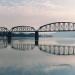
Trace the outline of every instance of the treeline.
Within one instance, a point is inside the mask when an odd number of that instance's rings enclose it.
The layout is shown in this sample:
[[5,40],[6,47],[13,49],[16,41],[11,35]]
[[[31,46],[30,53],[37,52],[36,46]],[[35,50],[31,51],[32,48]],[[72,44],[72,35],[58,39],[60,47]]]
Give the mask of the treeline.
[[[35,33],[13,33],[9,34],[6,32],[0,32],[0,36],[8,36],[9,35],[17,37],[35,37]],[[39,37],[54,37],[51,35],[39,35]]]
[[25,33],[21,33],[15,34],[17,33],[13,33],[10,35],[17,37],[35,37],[35,33],[31,33],[27,34]]

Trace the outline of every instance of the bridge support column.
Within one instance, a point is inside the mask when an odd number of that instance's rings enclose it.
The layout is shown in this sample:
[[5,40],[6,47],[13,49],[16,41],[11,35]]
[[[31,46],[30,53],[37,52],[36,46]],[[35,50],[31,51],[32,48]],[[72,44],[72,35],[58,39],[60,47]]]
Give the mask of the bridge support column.
[[9,31],[7,35],[8,44],[12,43],[11,42],[11,32]]
[[35,31],[35,45],[38,45],[39,37],[38,31]]

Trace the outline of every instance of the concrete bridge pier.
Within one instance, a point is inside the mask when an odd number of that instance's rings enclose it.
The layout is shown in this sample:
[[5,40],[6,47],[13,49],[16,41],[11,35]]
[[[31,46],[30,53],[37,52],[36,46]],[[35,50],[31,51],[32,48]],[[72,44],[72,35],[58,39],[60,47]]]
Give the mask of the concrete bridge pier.
[[38,31],[35,31],[35,44],[37,47],[39,39],[39,35]]
[[11,42],[11,32],[9,31],[7,35],[8,44],[12,43]]

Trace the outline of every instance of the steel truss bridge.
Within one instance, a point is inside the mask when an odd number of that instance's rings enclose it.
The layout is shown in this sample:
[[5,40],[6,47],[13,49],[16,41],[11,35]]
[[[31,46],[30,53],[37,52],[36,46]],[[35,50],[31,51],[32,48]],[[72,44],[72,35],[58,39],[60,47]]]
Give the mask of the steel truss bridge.
[[10,39],[11,39],[13,33],[18,32],[35,32],[35,40],[37,45],[38,43],[37,42],[39,37],[38,33],[41,32],[62,32],[66,31],[64,32],[69,31],[75,31],[75,23],[71,22],[53,22],[55,23],[51,23],[44,25],[40,26],[38,30],[35,30],[35,28],[30,26],[16,26],[12,28],[9,30],[8,29],[4,27],[0,27],[0,36],[7,36],[9,40]]
[[75,23],[71,22],[53,22],[55,23],[50,23],[42,26],[38,28],[40,29],[36,30],[34,29],[36,28],[29,26],[16,26],[12,28],[9,30],[8,29],[4,27],[0,27],[0,32],[8,32],[6,31],[15,32],[36,32],[34,31],[43,32],[54,32],[67,31],[75,31]]

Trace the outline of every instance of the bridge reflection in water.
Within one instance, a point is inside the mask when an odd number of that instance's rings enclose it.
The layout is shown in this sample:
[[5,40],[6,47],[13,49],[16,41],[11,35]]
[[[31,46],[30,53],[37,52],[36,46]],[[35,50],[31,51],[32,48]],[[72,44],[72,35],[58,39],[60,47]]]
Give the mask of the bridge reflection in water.
[[75,39],[73,38],[40,38],[39,41],[39,46],[38,46],[41,52],[42,51],[50,54],[59,55],[75,55]]
[[74,55],[75,53],[75,46],[70,46],[58,45],[39,45],[39,49],[42,51],[52,54],[59,55]]
[[2,38],[2,40],[0,37],[0,49],[7,48],[8,44],[7,40]]
[[28,50],[33,50],[33,49],[35,46],[35,42],[33,38],[28,38],[24,39],[16,38],[17,39],[12,39],[11,44],[11,48],[16,49],[14,50],[19,50],[23,51]]
[[[75,45],[71,45],[57,44],[46,44],[42,43],[42,45],[40,42],[38,46],[36,46],[40,49],[39,50],[50,54],[57,55],[75,55]],[[10,45],[12,49],[23,51],[29,50],[33,50],[36,45],[35,44],[35,40],[32,38],[23,38],[25,39],[21,38],[23,39],[18,38],[14,38],[11,40],[11,44],[8,45]],[[0,49],[7,48],[8,44],[8,43],[7,39],[0,39]]]

